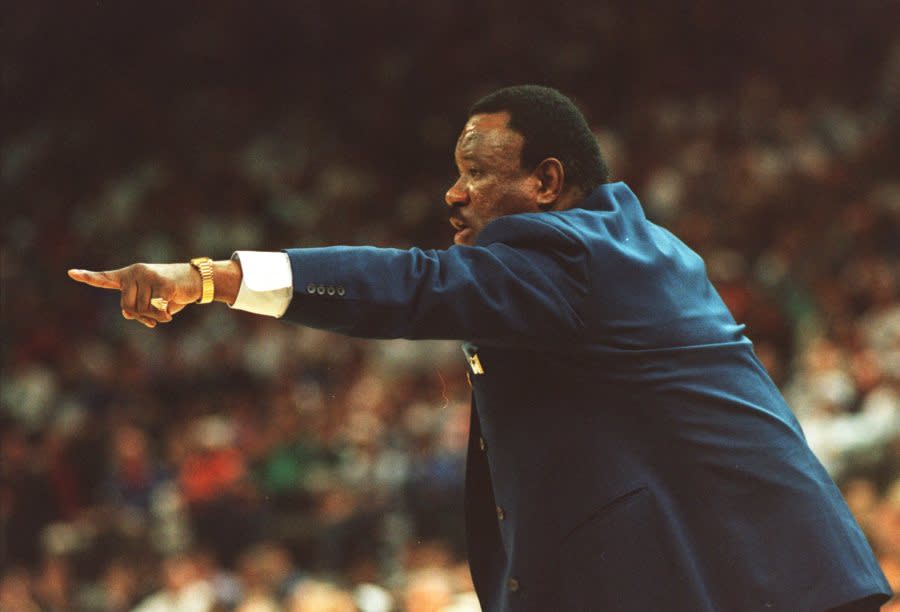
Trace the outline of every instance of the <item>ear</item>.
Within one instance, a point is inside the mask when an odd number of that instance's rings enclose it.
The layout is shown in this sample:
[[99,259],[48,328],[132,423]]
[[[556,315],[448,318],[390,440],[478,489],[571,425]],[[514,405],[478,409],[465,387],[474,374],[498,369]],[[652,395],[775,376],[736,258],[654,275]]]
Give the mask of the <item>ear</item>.
[[537,206],[543,210],[548,210],[553,208],[557,202],[564,188],[564,169],[562,163],[556,158],[551,157],[545,159],[536,166],[533,175],[538,179]]

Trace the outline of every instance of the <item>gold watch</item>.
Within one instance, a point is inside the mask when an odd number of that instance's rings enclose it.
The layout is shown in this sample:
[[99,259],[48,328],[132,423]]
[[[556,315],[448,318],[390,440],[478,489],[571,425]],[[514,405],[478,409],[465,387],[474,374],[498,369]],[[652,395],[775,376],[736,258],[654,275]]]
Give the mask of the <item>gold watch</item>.
[[200,304],[206,304],[212,302],[214,297],[214,287],[212,263],[212,259],[208,257],[198,257],[190,260],[191,265],[195,267],[200,272],[202,281],[202,292],[201,297],[197,303]]

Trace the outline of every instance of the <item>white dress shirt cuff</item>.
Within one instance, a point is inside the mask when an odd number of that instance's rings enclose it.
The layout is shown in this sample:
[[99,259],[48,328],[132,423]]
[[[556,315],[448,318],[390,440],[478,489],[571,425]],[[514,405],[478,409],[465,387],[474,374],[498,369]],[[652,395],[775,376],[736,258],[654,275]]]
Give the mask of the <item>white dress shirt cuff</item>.
[[293,283],[292,272],[288,255],[282,252],[237,251],[231,256],[240,262],[242,270],[242,279],[238,294],[231,308],[274,317],[281,317],[289,306],[293,293]]

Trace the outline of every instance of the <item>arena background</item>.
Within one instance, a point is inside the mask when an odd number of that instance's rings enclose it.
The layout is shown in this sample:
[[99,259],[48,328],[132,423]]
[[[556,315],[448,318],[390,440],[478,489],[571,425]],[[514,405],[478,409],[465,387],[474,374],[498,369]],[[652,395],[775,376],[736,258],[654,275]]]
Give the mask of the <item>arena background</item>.
[[137,261],[182,261],[200,254],[226,259],[233,250],[336,244],[442,247],[452,239],[442,195],[453,179],[452,150],[469,104],[498,86],[531,81],[558,87],[582,105],[617,178],[632,185],[652,218],[675,232],[707,259],[710,275],[799,417],[813,448],[843,489],[895,589],[900,588],[900,331],[900,3],[891,1],[758,3],[637,1],[618,4],[553,2],[538,8],[499,2],[71,2],[3,2],[0,8],[2,78],[2,292],[2,452],[0,468],[0,610],[276,610],[477,610],[465,563],[461,503],[469,399],[458,344],[358,341],[212,306],[190,308],[169,325],[150,330],[120,318],[117,296],[70,282],[66,268],[106,269]]

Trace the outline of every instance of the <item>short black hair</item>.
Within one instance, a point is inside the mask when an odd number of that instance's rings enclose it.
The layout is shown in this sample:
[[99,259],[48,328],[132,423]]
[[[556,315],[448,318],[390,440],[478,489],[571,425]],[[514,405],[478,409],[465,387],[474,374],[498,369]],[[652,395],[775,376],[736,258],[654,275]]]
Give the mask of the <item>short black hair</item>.
[[533,169],[544,159],[555,156],[563,165],[567,183],[580,187],[586,195],[600,185],[609,181],[609,170],[602,156],[595,137],[583,115],[571,100],[556,89],[537,85],[516,85],[497,90],[477,101],[469,110],[469,116],[484,113],[508,112],[510,116],[508,127],[523,135],[524,141],[520,163],[524,169]]

